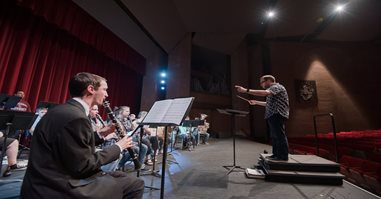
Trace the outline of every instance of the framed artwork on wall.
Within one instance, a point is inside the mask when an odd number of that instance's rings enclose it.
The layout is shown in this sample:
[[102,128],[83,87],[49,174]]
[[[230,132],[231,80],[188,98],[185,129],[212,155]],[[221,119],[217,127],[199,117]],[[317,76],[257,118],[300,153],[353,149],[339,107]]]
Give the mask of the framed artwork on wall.
[[295,80],[295,84],[296,98],[299,103],[314,105],[316,105],[318,101],[317,94],[316,81],[314,80],[297,80],[299,79]]

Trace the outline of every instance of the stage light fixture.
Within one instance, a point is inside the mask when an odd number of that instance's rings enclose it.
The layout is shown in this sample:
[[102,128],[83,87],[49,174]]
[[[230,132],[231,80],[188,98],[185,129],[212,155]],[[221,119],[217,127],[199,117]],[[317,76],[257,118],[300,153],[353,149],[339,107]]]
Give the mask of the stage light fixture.
[[343,11],[344,11],[345,6],[342,4],[338,4],[337,6],[336,4],[335,11],[339,13]]
[[162,86],[159,88],[163,91],[166,89],[164,88],[166,87]]
[[266,13],[267,18],[271,18],[275,17],[275,12],[271,10]]
[[165,80],[161,80],[160,82],[161,84],[165,84]]
[[168,75],[164,72],[161,72],[160,75],[162,77],[166,77]]

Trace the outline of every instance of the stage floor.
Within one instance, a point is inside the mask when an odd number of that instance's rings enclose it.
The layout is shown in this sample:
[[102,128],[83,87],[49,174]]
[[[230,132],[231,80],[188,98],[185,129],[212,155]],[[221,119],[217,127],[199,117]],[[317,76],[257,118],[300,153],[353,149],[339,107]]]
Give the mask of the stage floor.
[[[342,186],[317,185],[310,185],[270,182],[258,179],[246,179],[244,172],[234,172],[227,176],[225,175],[227,171],[221,165],[229,165],[233,163],[232,144],[232,139],[226,140],[212,140],[209,145],[201,145],[197,147],[195,151],[174,151],[169,158],[178,162],[180,164],[169,163],[168,169],[166,175],[165,198],[187,199],[206,198],[232,198],[236,199],[257,198],[288,198],[293,199],[304,198],[347,198],[360,199],[379,198],[345,181]],[[251,167],[258,162],[259,155],[265,150],[271,152],[271,146],[242,139],[237,139],[237,165],[244,167]],[[25,171],[18,171],[9,178],[0,178],[0,198],[18,198],[22,178]],[[160,179],[152,176],[143,176],[146,185],[160,187]],[[143,197],[148,199],[155,198],[159,198],[160,191],[149,191],[147,188]],[[9,182],[9,180],[14,180],[14,182]]]

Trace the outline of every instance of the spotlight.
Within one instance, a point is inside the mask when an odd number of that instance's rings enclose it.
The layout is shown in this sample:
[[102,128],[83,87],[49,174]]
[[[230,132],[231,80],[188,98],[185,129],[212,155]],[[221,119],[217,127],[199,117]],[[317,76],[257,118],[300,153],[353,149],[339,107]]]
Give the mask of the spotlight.
[[271,18],[275,17],[275,12],[270,10],[270,12],[269,10],[266,14],[267,18]]
[[163,91],[166,89],[164,88],[166,87],[162,86],[159,88]]
[[161,80],[160,82],[161,84],[165,84],[165,80]]
[[340,12],[339,13],[343,11],[345,6],[341,4],[337,4],[339,5],[336,5],[335,10],[336,12]]
[[160,75],[162,77],[166,77],[168,75],[164,72],[161,72]]

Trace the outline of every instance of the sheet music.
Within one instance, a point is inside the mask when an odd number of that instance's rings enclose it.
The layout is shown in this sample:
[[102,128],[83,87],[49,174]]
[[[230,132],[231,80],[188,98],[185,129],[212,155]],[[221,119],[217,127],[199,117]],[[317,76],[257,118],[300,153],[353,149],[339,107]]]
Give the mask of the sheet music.
[[156,101],[142,122],[143,123],[161,123],[163,118],[171,104],[173,100],[169,99],[169,100]]
[[170,123],[178,125],[181,123],[183,118],[187,111],[189,106],[191,103],[193,99],[194,98],[180,98],[172,100],[172,103],[167,112],[162,120],[162,123]]

